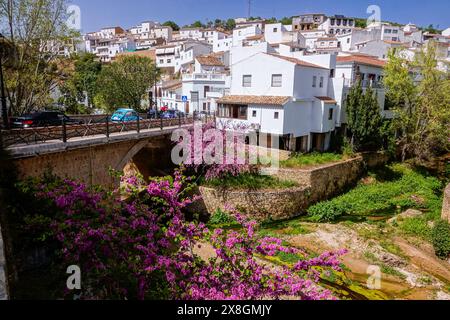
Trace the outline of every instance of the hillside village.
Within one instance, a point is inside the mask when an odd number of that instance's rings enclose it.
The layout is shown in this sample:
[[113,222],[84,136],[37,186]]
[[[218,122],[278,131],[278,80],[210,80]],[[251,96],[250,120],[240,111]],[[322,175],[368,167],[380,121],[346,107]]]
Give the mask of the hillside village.
[[[234,19],[235,25],[233,31],[222,28],[200,28],[186,27],[174,32],[170,26],[151,21],[144,22],[127,30],[120,27],[110,27],[86,34],[72,50],[94,53],[101,62],[108,63],[123,55],[134,55],[150,57],[163,72],[162,80],[153,88],[149,89],[149,95],[156,100],[152,107],[156,109],[165,107],[189,114],[195,112],[212,114],[216,113],[219,119],[245,124],[262,133],[281,135],[279,144],[286,150],[295,151],[327,150],[334,133],[346,127],[345,101],[349,90],[357,81],[361,81],[363,88],[370,87],[376,91],[382,114],[386,118],[392,117],[392,113],[385,104],[385,91],[382,85],[384,67],[391,49],[401,48],[403,54],[412,59],[417,51],[431,40],[437,43],[438,55],[442,61],[441,67],[445,68],[445,61],[450,61],[450,28],[437,35],[423,31],[411,23],[402,26],[383,22],[372,22],[365,28],[356,27],[356,19],[341,15],[305,14],[292,18],[292,24],[270,23],[264,20]],[[72,51],[66,47],[64,52],[68,55]]]

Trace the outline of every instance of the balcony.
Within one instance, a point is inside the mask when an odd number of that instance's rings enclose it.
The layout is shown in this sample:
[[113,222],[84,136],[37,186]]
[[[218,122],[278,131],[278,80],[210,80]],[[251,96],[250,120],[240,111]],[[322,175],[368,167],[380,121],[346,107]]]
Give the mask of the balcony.
[[197,73],[193,74],[185,74],[182,76],[182,80],[185,81],[191,81],[195,80],[204,81],[225,81],[226,79],[226,75],[224,74],[214,74],[200,73]]
[[206,97],[209,98],[221,98],[226,95],[230,93],[230,89],[226,88],[211,88],[209,92],[206,93]]

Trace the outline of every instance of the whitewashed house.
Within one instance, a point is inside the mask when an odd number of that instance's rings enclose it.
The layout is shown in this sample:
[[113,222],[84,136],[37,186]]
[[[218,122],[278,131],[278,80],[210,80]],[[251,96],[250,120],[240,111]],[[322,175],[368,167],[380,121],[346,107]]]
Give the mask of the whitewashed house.
[[356,53],[354,54],[343,54],[337,57],[336,62],[336,67],[331,82],[333,89],[330,95],[336,100],[338,109],[336,123],[339,128],[347,123],[347,116],[345,110],[345,102],[351,88],[360,80],[363,88],[371,87],[377,96],[380,107],[380,111],[385,118],[392,118],[392,112],[385,109],[385,90],[382,83],[383,79],[384,68],[386,62],[375,57]]
[[316,63],[271,53],[260,52],[249,56],[232,65],[232,76],[230,94],[218,100],[217,121],[219,125],[227,124],[242,124],[260,133],[268,134],[267,147],[277,146],[278,142],[281,149],[297,151],[309,151],[313,149],[325,150],[329,147],[331,136],[335,129],[337,105],[335,100],[328,96],[329,88],[330,67],[334,64],[334,55],[309,56],[308,59]]
[[323,14],[305,14],[294,17],[293,16],[292,24],[293,28],[291,28],[295,31],[303,31],[314,30],[318,28],[318,26],[325,22],[326,18],[327,17]]
[[237,27],[233,30],[233,34],[232,41],[234,47],[243,46],[244,41],[245,41],[250,37],[259,36],[263,35],[263,29],[262,29],[256,24],[244,24],[243,26]]
[[343,16],[344,15],[336,15],[334,16],[328,17],[318,28],[319,30],[323,30],[327,33],[325,34],[333,35],[350,33],[356,26],[356,24],[355,19]]
[[299,37],[299,31],[292,31],[292,25],[284,25],[280,23],[276,23],[274,24],[266,24],[265,26],[264,33],[265,41],[271,44],[277,44],[287,42],[298,43]]
[[205,112],[210,113],[216,111],[216,100],[222,97],[229,91],[230,85],[230,76],[226,70],[226,66],[223,61],[227,55],[210,54],[196,57],[194,71],[191,73],[182,75],[182,95],[185,99],[178,109],[188,114],[195,112]]
[[309,31],[301,31],[298,37],[298,44],[303,47],[312,52],[315,50],[315,46],[318,39],[321,38],[327,37],[327,34],[325,30],[313,30]]
[[315,44],[315,52],[319,54],[322,54],[337,53],[341,51],[341,44],[339,40],[335,37],[325,37],[323,38],[318,38]]

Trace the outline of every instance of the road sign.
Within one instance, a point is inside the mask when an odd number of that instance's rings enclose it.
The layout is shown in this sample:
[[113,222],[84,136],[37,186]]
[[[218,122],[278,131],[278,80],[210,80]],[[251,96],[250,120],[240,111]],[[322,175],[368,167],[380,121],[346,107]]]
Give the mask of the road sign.
[[182,96],[182,100],[183,102],[187,102],[188,101],[188,97],[186,96]]

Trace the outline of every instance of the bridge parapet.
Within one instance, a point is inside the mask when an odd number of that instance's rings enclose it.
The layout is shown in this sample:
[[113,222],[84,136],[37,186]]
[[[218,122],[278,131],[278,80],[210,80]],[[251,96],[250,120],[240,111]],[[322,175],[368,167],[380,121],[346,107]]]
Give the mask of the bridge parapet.
[[34,145],[52,142],[54,143],[58,141],[65,143],[71,140],[89,139],[101,136],[108,138],[114,134],[135,133],[139,134],[154,129],[158,129],[163,130],[167,128],[179,127],[192,124],[194,121],[194,117],[181,117],[173,119],[157,119],[141,120],[130,122],[111,122],[108,117],[100,118],[96,117],[89,120],[86,119],[85,123],[69,124],[62,122],[61,126],[50,126],[31,128],[6,130],[2,130],[1,135],[4,148],[10,148],[19,147],[25,145]]

